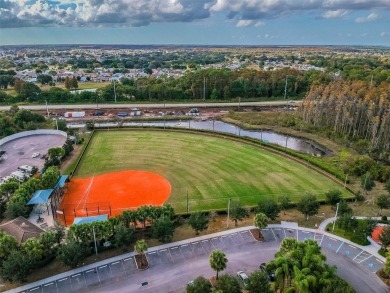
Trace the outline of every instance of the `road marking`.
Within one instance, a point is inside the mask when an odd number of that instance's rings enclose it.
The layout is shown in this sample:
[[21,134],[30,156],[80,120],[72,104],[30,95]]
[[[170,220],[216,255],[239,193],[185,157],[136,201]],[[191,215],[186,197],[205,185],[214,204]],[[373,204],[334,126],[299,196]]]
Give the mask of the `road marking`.
[[378,262],[383,263],[384,263],[382,260],[376,259]]
[[344,242],[342,242],[338,249],[337,248],[336,253],[338,253],[338,252],[342,246],[343,246]]
[[[128,261],[133,259],[130,257],[123,260],[124,261]],[[154,251],[154,253],[155,253],[155,252]]]
[[149,255],[154,254],[156,254],[156,251],[148,253]]
[[185,247],[189,245],[187,244],[183,244],[185,245],[181,245],[181,247]]
[[62,279],[61,279],[56,282],[61,282],[67,280],[68,278],[67,277]]
[[194,242],[191,244],[198,244],[200,242],[198,241]]
[[307,234],[311,233],[312,232],[306,231],[300,231]]
[[328,238],[334,241],[339,241],[337,239],[330,237]]
[[230,235],[237,235],[237,233],[233,233]]
[[49,286],[53,284],[53,282],[47,284],[45,284],[44,287]]
[[41,287],[35,287],[35,288],[28,290],[31,292],[36,290],[40,288]]
[[111,263],[111,265],[114,265],[119,263],[119,261],[118,261]]
[[177,246],[175,247],[170,248],[171,250],[179,248]]
[[363,250],[352,259],[355,260],[359,255],[360,257],[360,253],[361,254],[365,251]]
[[104,265],[100,267],[98,268],[101,269],[107,267],[107,265]]
[[160,250],[160,252],[163,252],[167,250],[168,249],[162,249],[164,250]]
[[208,242],[208,240],[202,240],[202,242]]
[[80,276],[80,273],[77,274],[72,276],[72,278]]
[[356,248],[356,247],[348,244],[348,246],[352,248]]
[[95,269],[91,269],[86,271],[85,272],[85,273],[89,273],[93,271],[95,271]]
[[272,228],[275,230],[281,230],[281,228]]
[[367,260],[372,257],[374,256],[372,255],[368,256],[370,257],[365,258],[359,262],[357,263],[362,263],[362,262]]
[[322,236],[319,246],[323,245],[322,244],[322,242],[324,238],[324,234],[322,234]]
[[276,242],[277,240],[276,235],[275,234],[273,230],[274,229],[270,229],[275,239]]

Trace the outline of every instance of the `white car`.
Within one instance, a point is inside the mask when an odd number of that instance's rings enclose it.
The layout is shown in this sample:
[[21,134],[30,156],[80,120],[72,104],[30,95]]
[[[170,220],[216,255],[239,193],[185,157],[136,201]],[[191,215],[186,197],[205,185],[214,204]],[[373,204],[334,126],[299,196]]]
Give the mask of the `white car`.
[[248,282],[249,279],[247,274],[245,272],[241,271],[237,272],[237,275],[239,279],[243,282],[244,286],[247,286]]
[[35,152],[32,154],[32,158],[36,158],[40,156],[40,153],[39,152]]

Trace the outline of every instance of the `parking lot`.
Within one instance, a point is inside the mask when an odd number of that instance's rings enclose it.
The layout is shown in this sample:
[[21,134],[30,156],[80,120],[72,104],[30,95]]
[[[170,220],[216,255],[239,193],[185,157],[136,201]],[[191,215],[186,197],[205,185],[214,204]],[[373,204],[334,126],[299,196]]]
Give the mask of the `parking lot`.
[[[240,251],[240,247],[247,247],[255,245],[274,245],[276,248],[282,240],[287,237],[291,237],[303,241],[309,239],[313,239],[321,245],[325,254],[330,253],[335,253],[343,257],[353,261],[356,265],[363,267],[366,271],[374,273],[383,267],[383,263],[372,255],[359,248],[318,232],[304,231],[296,229],[284,228],[271,228],[262,230],[265,241],[261,243],[256,242],[249,230],[201,240],[160,249],[152,250],[146,253],[150,269],[157,272],[162,271],[166,268],[175,266],[175,264],[182,264],[192,259],[198,259],[202,258],[207,259],[211,251],[215,249],[221,249],[228,255],[230,251],[235,252]],[[128,257],[120,260],[90,269],[84,271],[22,292],[83,292],[90,291],[99,286],[100,283],[114,282],[119,283],[124,280],[128,280],[130,276],[143,273],[137,269],[134,257]]]

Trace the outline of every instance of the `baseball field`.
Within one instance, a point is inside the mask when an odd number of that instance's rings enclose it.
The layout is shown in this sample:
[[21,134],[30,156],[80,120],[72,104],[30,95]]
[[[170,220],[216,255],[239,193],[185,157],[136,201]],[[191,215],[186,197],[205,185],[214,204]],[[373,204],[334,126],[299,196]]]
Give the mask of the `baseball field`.
[[[323,199],[324,193],[332,189],[343,189],[340,185],[302,164],[258,147],[226,138],[210,136],[202,134],[163,130],[130,130],[126,131],[100,131],[96,132],[89,145],[73,178],[90,180],[103,174],[129,170],[141,170],[153,173],[166,179],[171,187],[170,194],[166,202],[171,204],[177,212],[185,212],[187,193],[189,198],[189,211],[222,209],[227,207],[228,198],[238,200],[245,205],[256,205],[261,198],[276,198],[281,195],[288,194],[294,202],[307,193],[312,193]],[[108,201],[116,195],[112,188],[107,190],[101,201]],[[123,180],[108,179],[106,185],[120,186]],[[139,181],[139,185],[148,185],[149,180]],[[139,187],[129,186],[128,190]],[[138,197],[147,196],[137,193]]]

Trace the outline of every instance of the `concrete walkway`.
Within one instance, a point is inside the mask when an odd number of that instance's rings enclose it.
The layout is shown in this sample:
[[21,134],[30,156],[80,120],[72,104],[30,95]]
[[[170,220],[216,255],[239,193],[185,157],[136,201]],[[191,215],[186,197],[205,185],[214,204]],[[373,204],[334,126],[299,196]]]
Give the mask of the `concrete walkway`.
[[[90,269],[102,266],[134,256],[134,252],[124,254],[81,267],[56,275],[43,279],[5,292],[15,293],[38,287],[48,283],[74,275]],[[359,248],[368,252],[383,262],[386,260],[378,254],[378,248],[373,245],[363,246],[359,245],[348,240],[325,231],[326,223],[330,223],[335,218],[330,218],[321,223],[320,227],[318,229],[314,229],[302,227],[298,227],[297,223],[287,222],[283,222],[280,224],[272,224],[268,225],[268,228],[283,228],[300,230],[323,234]],[[253,226],[242,227],[228,230],[212,234],[205,235],[193,238],[157,246],[148,249],[148,253],[161,250],[172,247],[212,238],[216,237],[249,230],[250,229],[257,229]]]

